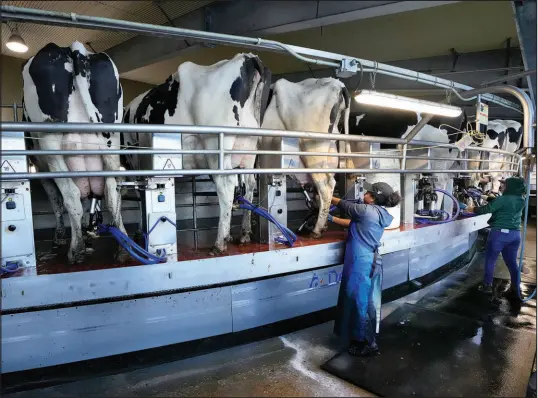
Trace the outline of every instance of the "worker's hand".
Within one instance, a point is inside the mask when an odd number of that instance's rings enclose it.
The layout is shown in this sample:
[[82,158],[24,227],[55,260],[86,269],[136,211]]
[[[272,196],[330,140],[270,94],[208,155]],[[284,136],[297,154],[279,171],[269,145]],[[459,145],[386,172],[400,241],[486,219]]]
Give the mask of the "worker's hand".
[[473,213],[474,211],[474,207],[475,206],[472,205],[468,206],[465,210],[468,212]]
[[333,217],[330,213],[328,216],[328,220],[329,222],[333,222]]

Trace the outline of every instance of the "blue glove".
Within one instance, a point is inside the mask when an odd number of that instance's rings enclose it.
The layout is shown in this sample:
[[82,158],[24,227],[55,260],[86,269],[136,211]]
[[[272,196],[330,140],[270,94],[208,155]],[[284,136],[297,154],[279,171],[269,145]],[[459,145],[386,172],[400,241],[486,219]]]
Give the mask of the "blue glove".
[[329,222],[333,222],[333,217],[330,213],[328,216],[328,220]]

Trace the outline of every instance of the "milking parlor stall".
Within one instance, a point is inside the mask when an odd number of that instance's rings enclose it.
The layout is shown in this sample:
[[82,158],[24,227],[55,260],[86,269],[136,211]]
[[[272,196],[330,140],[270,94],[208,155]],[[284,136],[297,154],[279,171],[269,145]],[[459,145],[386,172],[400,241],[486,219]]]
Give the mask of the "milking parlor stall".
[[[330,205],[331,195],[359,201],[364,193],[363,183],[385,181],[402,194],[402,203],[390,210],[394,220],[384,234],[380,250],[384,264],[383,289],[411,283],[420,287],[424,277],[470,260],[476,250],[477,237],[491,216],[465,212],[465,205],[482,205],[489,195],[499,195],[502,179],[515,175],[530,179],[534,158],[534,107],[527,92],[514,86],[494,84],[476,88],[439,77],[370,60],[248,36],[239,36],[154,24],[2,5],[1,19],[21,28],[28,24],[147,36],[167,42],[179,40],[208,49],[222,45],[235,47],[237,55],[207,67],[185,61],[172,76],[160,76],[158,84],[140,90],[134,100],[127,102],[114,59],[78,41],[76,34],[68,46],[43,43],[38,53],[20,68],[25,88],[16,96],[24,102],[4,103],[1,129],[2,254],[2,373],[6,374],[118,355],[244,331],[332,308],[336,305],[343,264],[345,230],[327,224],[328,214],[339,215]],[[294,82],[277,80],[263,60],[270,53],[331,71],[329,77]],[[436,88],[447,94],[445,101],[435,102],[389,93],[375,87],[380,75]],[[361,132],[361,125],[380,111],[379,124],[389,115],[411,115],[413,120],[392,136],[384,125]],[[519,119],[490,120],[487,107],[511,110]],[[349,79],[360,79],[356,90],[342,83]],[[367,108],[364,116],[353,111],[358,103]],[[453,104],[465,102],[465,110]]]

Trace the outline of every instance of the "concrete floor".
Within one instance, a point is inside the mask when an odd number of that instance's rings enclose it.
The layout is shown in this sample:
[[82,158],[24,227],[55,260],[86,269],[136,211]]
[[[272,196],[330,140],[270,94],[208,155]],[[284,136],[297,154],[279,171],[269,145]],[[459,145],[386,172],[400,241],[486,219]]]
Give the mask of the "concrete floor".
[[[333,321],[298,331],[290,334],[236,347],[205,355],[121,374],[84,380],[47,388],[5,395],[7,397],[58,397],[77,396],[81,397],[160,396],[315,396],[373,396],[373,395],[321,370],[319,366],[339,352],[339,346],[332,333]],[[524,278],[536,281],[536,228],[534,221],[529,229],[525,253],[525,262],[528,272]],[[385,317],[405,302],[414,304],[435,286],[432,286],[390,303],[383,306],[382,312]],[[504,278],[508,277],[507,270],[500,259],[496,271],[496,277]],[[481,256],[477,256],[476,261],[482,261]]]

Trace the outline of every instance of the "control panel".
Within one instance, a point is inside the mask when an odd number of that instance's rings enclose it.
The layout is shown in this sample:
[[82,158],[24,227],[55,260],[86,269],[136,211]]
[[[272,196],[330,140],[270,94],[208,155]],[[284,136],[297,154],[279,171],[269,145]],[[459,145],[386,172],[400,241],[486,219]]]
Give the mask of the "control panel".
[[[30,182],[26,180],[15,180],[11,181],[2,181],[0,187],[0,197],[1,203],[0,207],[1,247],[1,265],[2,273],[17,272],[22,269],[25,274],[31,274],[35,272],[36,263],[32,213]],[[11,173],[23,173],[28,172],[28,164],[25,156],[1,156],[0,161],[1,170],[3,175]],[[24,132],[7,132],[1,136],[2,150],[25,150]]]

